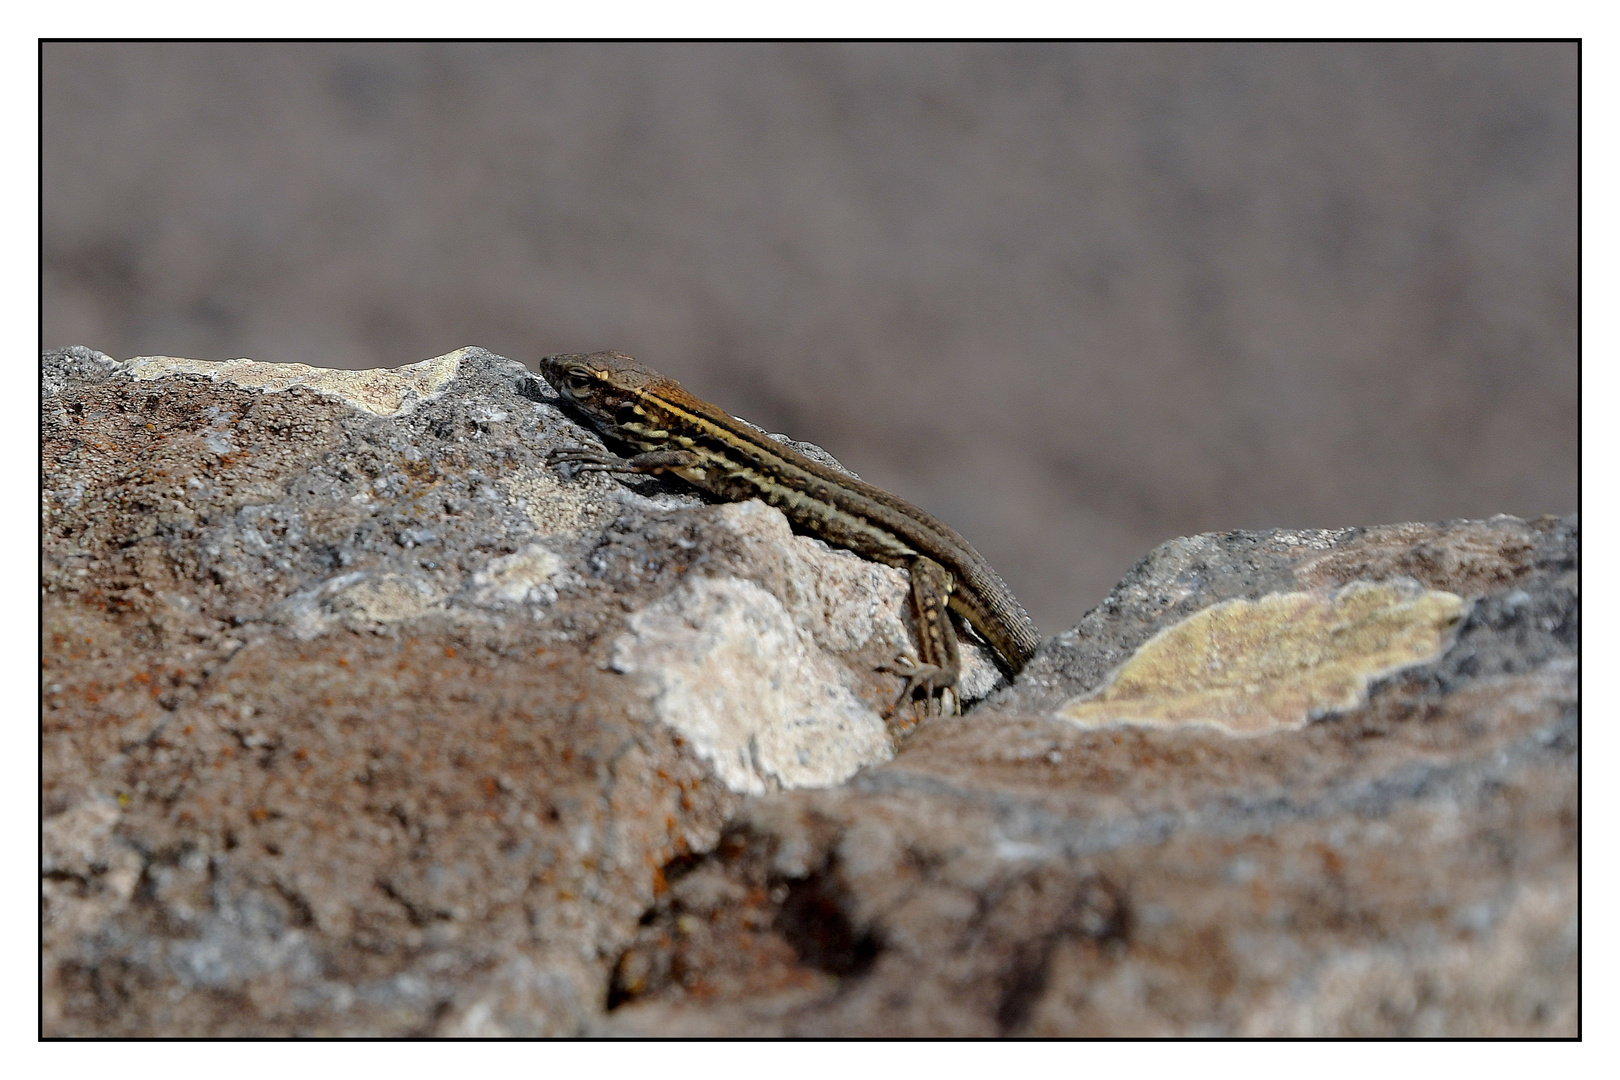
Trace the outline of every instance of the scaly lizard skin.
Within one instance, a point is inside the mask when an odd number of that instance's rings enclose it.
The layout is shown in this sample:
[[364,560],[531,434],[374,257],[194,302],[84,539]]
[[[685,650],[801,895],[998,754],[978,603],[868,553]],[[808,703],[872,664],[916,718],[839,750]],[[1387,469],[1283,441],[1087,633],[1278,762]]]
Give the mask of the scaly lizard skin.
[[946,609],[953,610],[982,634],[1011,675],[1021,670],[1042,641],[1036,627],[999,576],[965,539],[929,514],[880,489],[814,461],[687,392],[678,383],[619,353],[549,355],[538,363],[545,378],[564,399],[582,412],[602,435],[640,451],[628,459],[583,448],[554,451],[552,460],[586,470],[633,473],[670,473],[725,501],[758,498],[780,509],[797,528],[865,557],[909,571],[919,630],[920,659],[900,658],[885,669],[908,680],[895,706],[921,688],[928,703],[955,685],[960,669],[957,637]]

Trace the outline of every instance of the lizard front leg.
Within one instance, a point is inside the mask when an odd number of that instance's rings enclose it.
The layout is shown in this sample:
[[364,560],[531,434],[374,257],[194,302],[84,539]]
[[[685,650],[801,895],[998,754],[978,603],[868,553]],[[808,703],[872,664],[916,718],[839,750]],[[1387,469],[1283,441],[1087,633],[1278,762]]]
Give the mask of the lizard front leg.
[[907,678],[906,686],[885,715],[889,716],[920,687],[924,690],[925,712],[930,711],[935,695],[939,695],[942,712],[944,691],[950,690],[953,702],[952,711],[958,712],[961,704],[954,690],[961,669],[957,638],[949,617],[948,600],[955,583],[950,573],[939,563],[920,555],[910,566],[913,599],[918,627],[920,660],[914,662],[904,656],[879,669]]
[[548,463],[554,466],[571,463],[577,472],[595,471],[640,474],[653,474],[690,468],[700,463],[699,455],[689,450],[659,450],[642,453],[628,459],[605,452],[582,447],[566,447],[553,450],[548,456]]

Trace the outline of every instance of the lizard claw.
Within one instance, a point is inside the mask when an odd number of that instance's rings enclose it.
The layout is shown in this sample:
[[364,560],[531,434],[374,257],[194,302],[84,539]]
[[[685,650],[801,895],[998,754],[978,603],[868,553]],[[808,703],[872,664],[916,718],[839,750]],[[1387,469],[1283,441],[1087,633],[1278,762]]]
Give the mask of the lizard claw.
[[568,476],[590,471],[611,471],[615,464],[622,464],[621,460],[602,451],[581,446],[553,448],[546,456],[547,464]]
[[909,699],[918,687],[922,687],[925,692],[923,707],[924,715],[933,715],[933,706],[937,695],[939,699],[940,714],[944,714],[944,693],[950,692],[952,699],[952,713],[958,712],[960,708],[959,699],[948,681],[945,685],[935,685],[948,675],[945,669],[937,665],[920,663],[902,654],[893,662],[878,666],[877,671],[898,675],[907,680],[905,687],[883,715],[885,719],[892,717],[901,704]]

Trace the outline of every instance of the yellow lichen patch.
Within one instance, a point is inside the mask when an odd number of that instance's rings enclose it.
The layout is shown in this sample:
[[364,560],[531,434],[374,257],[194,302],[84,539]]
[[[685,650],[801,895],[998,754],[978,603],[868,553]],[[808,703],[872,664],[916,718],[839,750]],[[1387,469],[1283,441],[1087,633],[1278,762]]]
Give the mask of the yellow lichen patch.
[[1448,643],[1449,631],[1461,617],[1465,601],[1453,593],[1427,590],[1408,580],[1389,583],[1354,582],[1338,590],[1271,594],[1254,601],[1236,600],[1213,605],[1158,633],[1136,651],[1099,692],[1065,703],[1058,715],[1084,727],[1124,724],[1152,726],[1209,725],[1231,734],[1249,735],[1302,728],[1313,715],[1350,708],[1364,701],[1370,679],[1438,657]]
[[465,349],[404,367],[357,370],[329,369],[294,363],[268,363],[242,359],[226,361],[205,361],[163,356],[137,357],[126,362],[123,369],[136,380],[149,381],[179,374],[199,374],[245,387],[274,392],[300,387],[341,399],[356,408],[380,416],[394,416],[413,402],[435,396],[455,377]]

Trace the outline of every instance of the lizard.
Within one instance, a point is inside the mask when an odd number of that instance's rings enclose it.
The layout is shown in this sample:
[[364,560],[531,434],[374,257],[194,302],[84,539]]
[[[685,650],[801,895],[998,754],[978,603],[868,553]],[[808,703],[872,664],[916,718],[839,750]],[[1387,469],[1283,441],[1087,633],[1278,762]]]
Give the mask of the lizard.
[[782,511],[796,527],[831,544],[909,573],[920,646],[917,659],[902,656],[880,669],[907,680],[888,715],[922,689],[925,711],[948,690],[960,709],[954,687],[960,671],[958,640],[949,612],[954,612],[972,626],[996,653],[999,664],[1012,676],[1023,668],[1042,641],[1034,623],[990,564],[957,532],[924,511],[879,488],[813,460],[685,390],[679,383],[621,353],[546,355],[538,365],[546,381],[604,437],[639,451],[629,458],[582,447],[557,448],[549,457],[554,467],[631,474],[671,474],[725,502],[758,498]]

